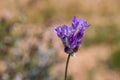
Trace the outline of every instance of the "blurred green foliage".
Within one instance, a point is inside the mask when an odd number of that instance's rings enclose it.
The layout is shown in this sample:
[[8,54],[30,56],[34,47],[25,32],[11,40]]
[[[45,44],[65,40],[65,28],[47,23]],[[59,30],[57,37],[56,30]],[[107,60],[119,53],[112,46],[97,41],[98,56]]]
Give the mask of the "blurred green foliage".
[[105,26],[96,27],[95,30],[95,35],[91,37],[92,36],[89,36],[85,37],[83,41],[84,43],[83,42],[84,46],[89,46],[95,44],[108,43],[110,45],[114,44],[114,45],[119,43],[120,41],[120,35],[119,30],[120,32],[119,28],[115,25],[113,24],[109,24]]
[[8,52],[10,47],[14,45],[14,43],[13,39],[10,34],[10,29],[13,24],[13,23],[8,21],[4,18],[1,18],[0,21],[0,57],[3,58],[4,58],[4,57]]
[[116,50],[112,52],[112,54],[107,62],[107,63],[109,67],[109,68],[117,70],[120,70],[120,48],[116,49]]

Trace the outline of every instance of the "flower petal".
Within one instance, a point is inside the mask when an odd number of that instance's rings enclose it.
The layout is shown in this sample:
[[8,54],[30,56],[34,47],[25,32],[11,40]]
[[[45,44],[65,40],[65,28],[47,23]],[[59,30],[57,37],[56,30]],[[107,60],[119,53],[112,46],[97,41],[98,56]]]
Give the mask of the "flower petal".
[[65,52],[69,54],[72,54],[73,52],[73,50],[69,47],[66,46],[64,49]]
[[68,30],[68,26],[64,25],[63,25],[61,29],[62,29],[62,33],[66,36],[70,35],[68,33],[69,28]]
[[59,27],[55,28],[55,30],[54,30],[56,34],[60,37],[62,37],[62,35],[61,26],[57,26]]
[[79,27],[83,30],[85,31],[89,26],[89,25],[86,20],[80,19],[79,22]]
[[76,29],[74,29],[71,27],[69,27],[69,36],[72,37],[76,31]]
[[78,26],[79,24],[79,22],[76,17],[75,15],[72,21],[72,26],[75,30]]

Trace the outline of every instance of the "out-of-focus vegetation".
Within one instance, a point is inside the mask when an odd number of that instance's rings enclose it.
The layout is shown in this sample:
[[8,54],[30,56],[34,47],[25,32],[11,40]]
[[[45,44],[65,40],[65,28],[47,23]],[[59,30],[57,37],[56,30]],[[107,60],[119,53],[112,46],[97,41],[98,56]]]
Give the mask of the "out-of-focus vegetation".
[[119,31],[120,31],[119,27],[115,26],[117,25],[112,24],[108,24],[108,25],[97,27],[94,29],[95,33],[94,32],[93,36],[90,35],[86,37],[83,41],[84,41],[84,46],[89,46],[95,44],[108,43],[106,44],[112,45],[116,45],[120,43],[120,35]]
[[[91,25],[86,32],[83,41],[83,45],[77,55],[77,57],[81,57],[69,68],[69,77],[68,80],[114,80],[112,79],[120,80],[119,76],[116,79],[116,75],[119,75],[120,64],[120,22],[119,24],[120,16],[120,9],[119,0],[59,0],[61,1],[55,0],[11,0],[5,1],[7,0],[1,0],[0,5],[0,80],[63,80],[66,57],[66,55],[63,51],[63,47],[59,40],[54,33],[53,29],[58,25],[65,24],[71,25],[70,22],[74,15],[80,18],[86,19]],[[96,47],[102,46],[100,44],[104,44],[103,49],[102,47],[103,52],[97,52],[98,55],[94,55],[96,51]],[[101,56],[100,54],[105,54],[102,59],[96,58]],[[90,53],[84,55],[90,48]],[[107,54],[110,58],[105,58]],[[95,60],[91,61],[95,56]],[[71,74],[70,72],[75,72]],[[113,73],[112,75],[109,73]],[[104,74],[104,76],[100,75]],[[84,62],[87,61],[87,63]],[[106,77],[108,78],[103,78]]]
[[119,71],[120,69],[120,48],[119,48],[114,51],[113,52],[107,63],[108,63],[109,68],[114,69]]

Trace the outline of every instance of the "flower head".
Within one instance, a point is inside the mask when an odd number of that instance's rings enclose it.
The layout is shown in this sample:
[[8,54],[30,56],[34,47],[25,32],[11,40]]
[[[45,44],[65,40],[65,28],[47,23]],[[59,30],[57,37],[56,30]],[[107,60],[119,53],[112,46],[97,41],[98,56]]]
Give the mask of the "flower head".
[[74,53],[78,51],[79,47],[79,45],[80,47],[82,43],[82,39],[84,35],[85,30],[89,27],[89,25],[86,20],[80,19],[79,21],[74,15],[73,21],[72,19],[72,24],[69,28],[67,25],[59,26],[56,28],[55,27],[55,32],[57,35],[62,41],[64,45],[64,51],[67,53],[72,55]]

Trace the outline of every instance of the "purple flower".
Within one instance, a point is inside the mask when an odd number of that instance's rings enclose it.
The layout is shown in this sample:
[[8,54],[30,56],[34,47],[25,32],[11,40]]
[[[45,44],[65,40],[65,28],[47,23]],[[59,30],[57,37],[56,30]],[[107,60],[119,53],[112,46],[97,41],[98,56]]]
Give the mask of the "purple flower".
[[79,45],[80,47],[82,43],[82,39],[84,35],[85,30],[89,27],[89,25],[86,20],[80,19],[79,21],[74,15],[73,21],[72,19],[72,24],[69,28],[67,25],[59,26],[56,28],[55,27],[55,32],[57,35],[62,41],[64,45],[64,51],[67,53],[72,55],[74,53],[78,51],[79,47]]

